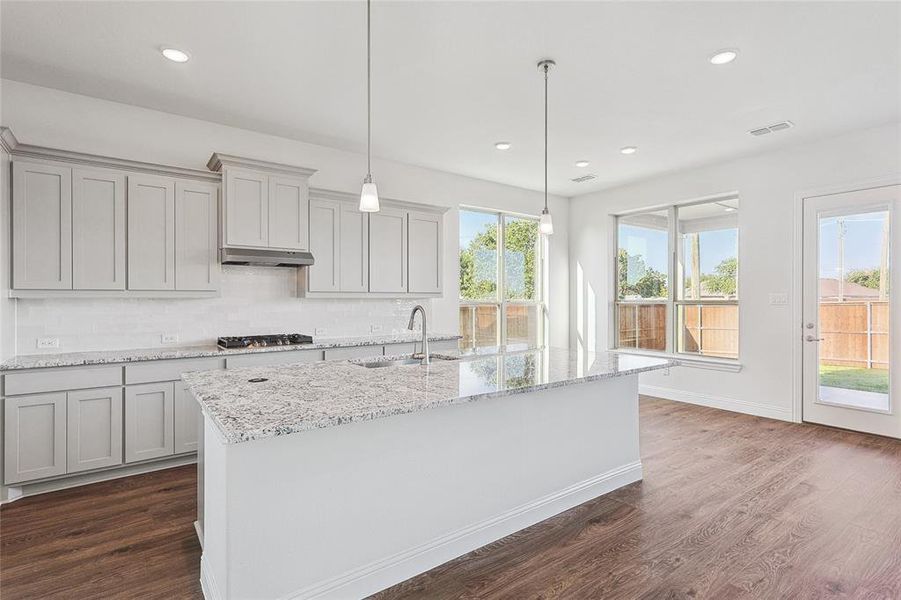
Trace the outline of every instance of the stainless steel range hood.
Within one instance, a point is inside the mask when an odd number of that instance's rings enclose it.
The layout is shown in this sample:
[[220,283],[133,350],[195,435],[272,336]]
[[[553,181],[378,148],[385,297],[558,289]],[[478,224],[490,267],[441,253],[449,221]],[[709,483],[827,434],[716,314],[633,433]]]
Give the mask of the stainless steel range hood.
[[223,248],[219,251],[221,264],[236,265],[295,267],[314,265],[314,256],[309,252],[301,251],[268,250],[252,249]]

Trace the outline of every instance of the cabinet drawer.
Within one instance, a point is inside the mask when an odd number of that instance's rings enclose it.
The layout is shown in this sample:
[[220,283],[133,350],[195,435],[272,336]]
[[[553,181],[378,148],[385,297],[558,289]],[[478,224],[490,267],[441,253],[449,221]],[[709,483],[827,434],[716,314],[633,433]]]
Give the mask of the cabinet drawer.
[[323,360],[323,352],[320,350],[299,350],[293,351],[263,352],[232,356],[226,359],[227,368],[231,369],[244,367],[263,366],[271,366],[287,364],[306,363],[317,362]]
[[141,364],[125,365],[125,382],[129,385],[134,384],[180,380],[182,373],[196,371],[220,369],[224,368],[224,360],[220,358],[203,358],[199,359],[182,359],[149,361]]
[[122,366],[112,367],[49,369],[38,370],[21,373],[8,373],[5,377],[5,392],[6,396],[34,393],[103,387],[116,386],[122,385]]
[[384,347],[380,345],[371,345],[367,346],[327,349],[325,351],[325,360],[344,360],[358,358],[374,357],[383,355]]

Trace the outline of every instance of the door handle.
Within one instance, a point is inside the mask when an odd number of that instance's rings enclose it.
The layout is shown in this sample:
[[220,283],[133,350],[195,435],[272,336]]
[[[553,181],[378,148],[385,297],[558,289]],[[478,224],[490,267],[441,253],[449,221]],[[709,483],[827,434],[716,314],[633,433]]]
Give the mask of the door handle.
[[824,340],[824,338],[819,338],[815,337],[812,335],[807,335],[804,339],[808,342],[818,342]]

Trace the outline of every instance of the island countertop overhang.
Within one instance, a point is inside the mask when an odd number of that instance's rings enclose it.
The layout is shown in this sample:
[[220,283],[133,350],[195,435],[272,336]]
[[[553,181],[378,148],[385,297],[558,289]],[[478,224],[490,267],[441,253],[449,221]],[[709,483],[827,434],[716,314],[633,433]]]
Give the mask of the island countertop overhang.
[[547,349],[467,357],[456,360],[439,360],[428,366],[410,365],[371,369],[362,367],[352,361],[342,361],[184,373],[183,378],[187,387],[200,404],[204,414],[213,421],[226,443],[238,443],[393,416],[439,407],[630,375],[677,366],[676,360],[607,353],[577,353],[562,349]]

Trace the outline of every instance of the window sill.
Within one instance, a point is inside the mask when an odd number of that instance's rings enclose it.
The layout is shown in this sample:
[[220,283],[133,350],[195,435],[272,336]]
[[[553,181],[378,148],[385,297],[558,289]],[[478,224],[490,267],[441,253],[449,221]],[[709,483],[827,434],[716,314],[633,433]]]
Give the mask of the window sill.
[[670,353],[645,350],[611,349],[610,352],[615,353],[661,358],[665,358],[677,361],[679,366],[698,368],[736,373],[742,371],[743,365],[736,360],[720,359],[705,357],[696,357]]

